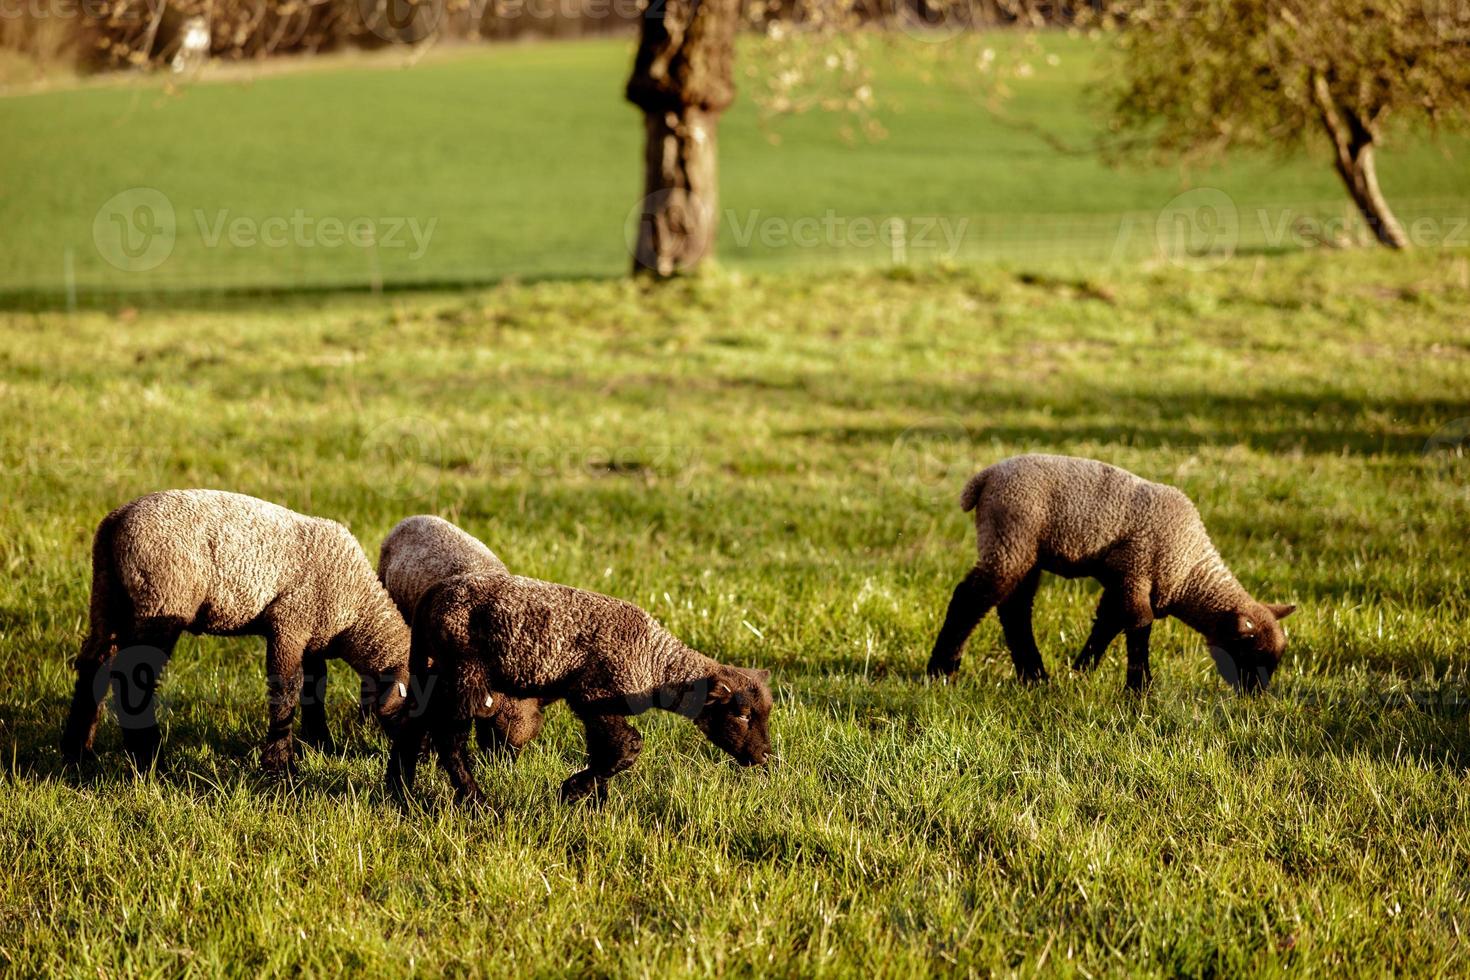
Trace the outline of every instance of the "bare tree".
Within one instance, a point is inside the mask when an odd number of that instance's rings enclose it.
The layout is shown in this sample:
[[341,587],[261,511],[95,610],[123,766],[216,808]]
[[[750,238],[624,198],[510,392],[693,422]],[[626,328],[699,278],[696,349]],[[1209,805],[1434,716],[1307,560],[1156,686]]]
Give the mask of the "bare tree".
[[1188,158],[1207,156],[1241,145],[1285,150],[1299,146],[1312,132],[1327,136],[1336,169],[1356,207],[1380,244],[1397,249],[1410,244],[1379,186],[1374,155],[1395,122],[1463,123],[1470,108],[1470,22],[1459,0],[1123,0],[1111,8],[1119,42],[1109,76],[1115,79],[1107,94],[1114,130],[1126,140],[1114,149]]

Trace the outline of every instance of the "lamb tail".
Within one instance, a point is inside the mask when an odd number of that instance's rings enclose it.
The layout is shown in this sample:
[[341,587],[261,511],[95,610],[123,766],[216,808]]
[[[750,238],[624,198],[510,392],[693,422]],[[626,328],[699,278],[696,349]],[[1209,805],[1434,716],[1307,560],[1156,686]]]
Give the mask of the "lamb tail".
[[89,631],[81,656],[94,661],[104,660],[111,655],[119,625],[129,617],[127,597],[117,577],[115,566],[114,538],[118,516],[114,513],[108,515],[99,525],[93,540],[92,555],[92,579],[89,610]]
[[984,489],[989,473],[988,468],[972,476],[966,484],[960,496],[960,507],[963,512],[970,512],[975,508]]

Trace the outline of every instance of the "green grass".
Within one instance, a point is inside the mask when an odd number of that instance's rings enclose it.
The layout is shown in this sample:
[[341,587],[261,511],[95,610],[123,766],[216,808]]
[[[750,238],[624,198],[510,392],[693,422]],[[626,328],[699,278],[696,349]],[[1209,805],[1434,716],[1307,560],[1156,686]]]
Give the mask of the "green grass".
[[[1422,447],[1470,413],[1470,271],[1462,257],[1318,254],[1186,269],[1095,272],[927,269],[774,276],[724,273],[650,292],[624,281],[516,285],[379,302],[363,296],[201,310],[0,315],[0,656],[7,687],[0,704],[0,962],[12,973],[321,972],[527,974],[1050,972],[1085,974],[1464,973],[1470,858],[1465,680],[1470,470]],[[459,812],[437,770],[423,776],[424,812],[402,813],[383,797],[381,744],[348,720],[353,684],[334,673],[342,756],[306,756],[297,783],[260,778],[251,755],[264,731],[263,645],[254,639],[184,639],[167,676],[163,768],[140,782],[124,774],[115,722],[103,723],[101,774],[78,785],[64,774],[54,747],[85,616],[89,532],[111,506],[159,486],[229,487],[348,522],[371,552],[400,516],[430,510],[459,520],[520,571],[637,600],[684,639],[725,660],[775,671],[777,770],[737,771],[680,718],[645,715],[646,752],[600,812],[562,808],[555,787],[583,758],[577,730],[562,707],[516,766],[480,769],[495,815]],[[1298,602],[1288,660],[1270,697],[1241,701],[1225,692],[1198,637],[1172,620],[1155,630],[1155,694],[1139,702],[1122,693],[1121,650],[1090,678],[1063,669],[1088,627],[1095,586],[1048,580],[1038,601],[1037,632],[1057,679],[1036,691],[1017,688],[993,617],[979,629],[957,686],[931,687],[918,678],[952,586],[973,558],[972,532],[953,497],[973,467],[1027,449],[1095,455],[1186,489],[1242,580],[1266,599]]]
[[[483,284],[511,276],[534,278],[621,274],[627,266],[626,228],[641,191],[639,119],[620,96],[632,54],[629,41],[486,47],[433,56],[407,70],[391,59],[184,86],[175,92],[150,81],[0,97],[0,128],[15,135],[0,158],[0,293],[62,292],[69,270],[80,291],[274,288],[325,285]],[[1242,155],[1223,167],[1187,174],[1167,169],[1109,170],[1087,151],[1099,127],[1085,100],[1098,86],[1095,45],[1057,35],[1044,39],[1058,65],[1036,61],[1036,77],[1018,84],[1004,123],[987,115],[972,94],[924,76],[911,54],[925,45],[875,44],[870,56],[888,139],[850,144],[837,137],[842,120],[818,112],[778,124],[779,146],[766,140],[750,96],[759,80],[740,77],[747,92],[721,126],[722,257],[736,266],[891,262],[888,243],[851,244],[872,220],[942,218],[962,257],[1116,256],[1152,252],[1158,216],[1187,188],[1217,187],[1237,208],[1243,249],[1291,247],[1280,235],[1300,213],[1346,214],[1346,198],[1322,151],[1287,159]],[[1466,225],[1446,223],[1470,215],[1470,142],[1459,136],[1437,144],[1398,134],[1379,162],[1386,191],[1405,217],[1431,220],[1430,234],[1470,244]],[[140,186],[163,194],[177,221],[173,252],[154,269],[123,272],[107,262],[94,239],[94,219],[114,196]],[[299,213],[305,222],[371,220],[380,245],[328,244],[314,231],[299,246],[292,231],[272,245],[215,235],[222,222],[290,220]],[[951,249],[937,229],[928,242],[910,242],[909,257],[922,263]],[[804,247],[791,244],[791,233],[811,235],[814,221],[840,229]],[[1022,125],[1037,127],[1079,151],[1061,154]],[[744,66],[764,71],[759,49],[750,48]],[[417,221],[420,240],[392,227]],[[102,241],[118,232],[103,218]]]

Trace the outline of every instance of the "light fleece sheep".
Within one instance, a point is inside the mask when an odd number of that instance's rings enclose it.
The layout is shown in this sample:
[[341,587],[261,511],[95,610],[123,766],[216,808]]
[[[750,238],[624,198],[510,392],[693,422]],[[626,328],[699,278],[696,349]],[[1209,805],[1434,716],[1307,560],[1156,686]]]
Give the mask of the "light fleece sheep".
[[[61,744],[65,759],[75,762],[90,754],[102,703],[111,680],[118,685],[117,707],[126,751],[140,768],[149,766],[160,743],[152,705],[158,675],[182,633],[265,636],[269,721],[261,762],[266,769],[281,770],[293,765],[292,719],[300,697],[304,658],[342,658],[363,677],[364,692],[386,729],[405,696],[410,633],[352,533],[336,522],[305,516],[257,498],[214,490],[166,490],[137,498],[103,518],[94,537],[90,629],[77,658],[74,697]],[[303,714],[304,739],[319,744],[330,743],[322,699],[308,698]]]
[[413,629],[411,696],[390,756],[387,785],[400,799],[412,788],[419,747],[427,730],[461,802],[482,800],[464,745],[471,718],[484,712],[483,697],[490,691],[546,701],[564,699],[584,725],[588,767],[565,780],[560,795],[568,802],[588,796],[605,799],[609,779],[635,764],[643,739],[626,719],[655,707],[689,717],[708,739],[746,766],[766,763],[770,753],[768,719],[772,705],[768,672],[723,665],[687,647],[636,605],[600,594],[518,576],[466,575],[439,583],[419,602]]
[[[381,546],[377,574],[405,619],[412,624],[414,611],[423,595],[436,583],[465,573],[510,574],[505,564],[485,544],[447,520],[431,515],[417,515],[403,519],[392,530]],[[536,699],[522,699],[496,693],[489,718],[477,718],[476,730],[479,747],[514,756],[542,729],[542,703]]]
[[972,477],[961,494],[961,509],[975,512],[979,561],[955,589],[927,668],[931,676],[948,677],[958,671],[963,643],[988,610],[995,605],[1019,679],[1030,683],[1048,678],[1030,625],[1032,605],[1042,571],[1070,578],[1092,576],[1104,586],[1092,630],[1073,666],[1081,671],[1094,668],[1118,633],[1126,633],[1128,689],[1141,690],[1150,683],[1149,628],[1158,617],[1175,616],[1205,636],[1222,676],[1243,691],[1266,685],[1285,650],[1286,637],[1279,623],[1296,606],[1259,603],[1240,585],[1215,549],[1193,503],[1177,488],[1149,481],[1097,460],[1051,455],[1022,455],[1003,460]]

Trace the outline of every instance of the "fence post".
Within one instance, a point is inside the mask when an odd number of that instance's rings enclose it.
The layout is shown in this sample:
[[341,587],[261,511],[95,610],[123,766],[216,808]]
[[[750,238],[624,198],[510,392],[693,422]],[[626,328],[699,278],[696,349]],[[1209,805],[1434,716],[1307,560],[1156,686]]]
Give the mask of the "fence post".
[[77,309],[77,292],[75,272],[74,247],[68,246],[64,248],[63,263],[63,272],[66,301],[67,314],[75,314]]
[[902,265],[907,264],[907,253],[906,232],[904,220],[899,217],[891,217],[887,222],[889,233],[891,256],[891,260],[894,265]]

